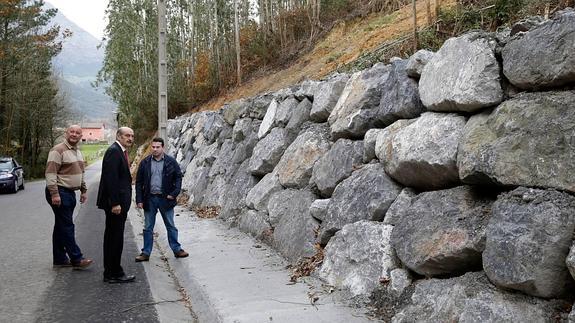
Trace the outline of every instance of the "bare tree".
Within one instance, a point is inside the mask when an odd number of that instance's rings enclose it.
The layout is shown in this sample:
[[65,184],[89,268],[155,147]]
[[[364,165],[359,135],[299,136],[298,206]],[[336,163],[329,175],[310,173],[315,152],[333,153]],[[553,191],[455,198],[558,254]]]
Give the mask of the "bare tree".
[[241,68],[240,37],[239,25],[238,12],[238,0],[234,0],[234,18],[235,36],[236,54],[237,76],[237,84],[240,85],[242,81],[241,76]]

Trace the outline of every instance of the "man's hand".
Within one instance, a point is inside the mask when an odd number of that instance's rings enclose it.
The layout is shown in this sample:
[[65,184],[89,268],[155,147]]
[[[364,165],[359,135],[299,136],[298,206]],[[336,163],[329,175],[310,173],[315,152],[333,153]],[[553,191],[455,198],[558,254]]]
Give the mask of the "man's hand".
[[120,214],[122,210],[121,205],[115,205],[117,206],[113,206],[111,210],[112,213],[115,214],[119,215]]
[[61,204],[61,199],[59,195],[55,195],[51,197],[51,204],[55,206],[60,206]]
[[174,200],[174,197],[170,195],[168,195],[165,197],[169,200]]
[[81,193],[80,196],[80,203],[83,204],[87,201],[87,193],[85,192],[83,193]]
[[143,203],[137,203],[137,208],[142,209],[143,207]]

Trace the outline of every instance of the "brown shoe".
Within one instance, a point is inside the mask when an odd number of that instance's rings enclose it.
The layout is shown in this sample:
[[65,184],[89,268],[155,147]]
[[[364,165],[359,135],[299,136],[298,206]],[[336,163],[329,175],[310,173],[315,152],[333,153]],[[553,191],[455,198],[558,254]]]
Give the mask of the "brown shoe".
[[78,262],[74,262],[72,263],[72,267],[75,269],[84,269],[90,266],[93,262],[93,260],[89,259],[82,259]]
[[182,249],[179,251],[174,253],[175,257],[178,258],[184,258],[189,256],[189,253],[188,253]]
[[147,255],[143,253],[141,253],[141,254],[136,257],[135,256],[135,261],[138,262],[150,261],[149,260],[149,255]]

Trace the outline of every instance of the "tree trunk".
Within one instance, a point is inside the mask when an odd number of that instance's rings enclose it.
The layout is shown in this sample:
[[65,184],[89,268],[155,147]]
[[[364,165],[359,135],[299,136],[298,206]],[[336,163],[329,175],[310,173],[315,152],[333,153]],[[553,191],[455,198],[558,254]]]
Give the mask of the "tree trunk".
[[221,62],[220,45],[219,24],[218,1],[216,0],[214,3],[214,31],[215,29],[214,37],[214,41],[216,60],[216,80],[217,88],[219,91],[222,87],[221,76]]
[[240,37],[238,13],[238,0],[234,0],[235,17],[234,21],[235,25],[235,38],[236,54],[237,76],[237,85],[241,85],[242,81],[241,76],[241,56],[240,49],[241,51],[240,41]]
[[413,35],[414,39],[413,40],[414,52],[417,51],[418,45],[418,41],[417,22],[417,15],[416,4],[416,0],[412,0],[413,14]]
[[7,42],[7,34],[9,26],[8,20],[3,24],[2,37],[2,53],[4,57],[0,63],[1,64],[0,69],[0,135],[2,134],[2,130],[9,131],[6,127],[7,121],[6,114],[7,116],[7,105],[6,101],[8,72],[7,67],[8,62],[5,59],[7,51],[8,50],[6,46]]
[[427,25],[430,26],[431,26],[432,22],[431,9],[431,5],[430,1],[432,0],[426,0],[426,5],[427,21]]

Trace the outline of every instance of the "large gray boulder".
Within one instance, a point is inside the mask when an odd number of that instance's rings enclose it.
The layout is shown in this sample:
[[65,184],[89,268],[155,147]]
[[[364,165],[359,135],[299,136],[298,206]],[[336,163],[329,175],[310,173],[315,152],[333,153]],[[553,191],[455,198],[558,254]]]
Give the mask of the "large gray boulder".
[[237,168],[231,157],[234,155],[234,149],[236,145],[233,143],[232,139],[226,139],[222,144],[219,149],[218,154],[216,158],[213,162],[210,170],[209,177],[212,178],[219,175],[233,174]]
[[321,244],[326,244],[333,235],[345,225],[363,220],[381,221],[389,207],[401,191],[401,186],[396,183],[387,176],[380,164],[369,164],[356,171],[349,177],[341,182],[336,188],[332,196],[328,209],[325,221],[323,222],[320,237]]
[[386,130],[374,128],[368,130],[365,135],[363,141],[364,145],[363,150],[363,162],[368,163],[376,157],[376,144],[379,134]]
[[277,126],[275,120],[278,109],[278,103],[276,99],[273,99],[270,103],[268,109],[267,107],[266,113],[258,130],[258,138],[260,139],[266,136],[273,128]]
[[280,102],[274,119],[274,125],[284,127],[287,125],[291,118],[299,103],[299,102],[294,96],[289,96],[284,100]]
[[310,116],[310,112],[312,107],[312,102],[308,99],[304,97],[295,108],[292,112],[292,114],[285,128],[293,139],[300,131],[302,126],[305,122],[309,120]]
[[571,10],[563,12],[553,19],[534,27],[527,32],[518,34],[506,44],[502,51],[503,63],[503,72],[512,84],[521,89],[536,89],[556,87],[575,82],[575,57],[573,53],[575,46],[575,12]]
[[526,32],[538,26],[546,21],[545,17],[539,16],[531,16],[514,23],[510,30],[510,36],[512,36],[520,32]]
[[244,161],[248,161],[252,154],[254,148],[258,141],[257,135],[257,131],[260,126],[261,121],[245,118],[237,121],[228,139],[223,140],[217,157],[213,163],[208,176],[212,179],[219,175],[223,176],[226,182],[234,175],[239,167]]
[[451,189],[421,193],[412,199],[410,204],[402,216],[397,222],[392,235],[392,243],[400,259],[409,269],[426,276],[454,275],[481,268],[481,254],[485,246],[485,229],[487,225],[493,199],[483,195],[469,186],[459,186]]
[[281,158],[281,157],[291,142],[289,138],[287,130],[283,128],[277,127],[271,130],[266,136],[257,143],[254,149],[250,160],[249,167],[252,174],[257,176],[261,176],[271,172],[277,164]]
[[573,240],[573,233],[575,229],[575,197],[553,190],[530,189],[522,187],[501,195],[493,206],[493,213],[487,229],[487,237],[486,246],[483,256],[483,267],[490,280],[497,286],[521,291],[530,295],[547,298],[552,298],[566,296],[572,293],[575,284],[568,270],[565,261]]
[[274,96],[267,94],[265,94],[250,98],[243,98],[224,105],[220,111],[220,113],[227,124],[233,126],[238,119],[245,118],[258,119],[260,120],[264,118],[266,111]]
[[331,196],[335,188],[341,181],[349,176],[355,168],[362,164],[363,150],[363,141],[354,141],[347,139],[340,139],[332,145],[331,149],[316,162],[313,168],[311,180],[317,187],[322,196],[327,197]]
[[575,91],[559,92],[525,93],[511,100],[505,101],[491,113],[484,113],[471,117],[465,128],[457,156],[459,175],[463,182],[471,184],[498,184],[508,186],[526,186],[555,188],[575,192],[575,177],[572,170],[575,169],[575,108]]
[[364,141],[365,153],[368,154],[371,147],[366,145],[371,145],[374,136],[376,136],[375,140],[374,153],[379,161],[383,163],[389,162],[393,158],[392,151],[393,143],[397,134],[402,130],[417,120],[418,119],[410,119],[406,120],[399,120],[395,122],[389,126],[383,129],[370,129],[366,134],[366,138]]
[[267,209],[269,214],[269,220],[272,227],[276,227],[283,217],[294,217],[296,213],[300,214],[305,214],[311,217],[309,210],[310,206],[317,197],[309,190],[305,189],[301,190],[291,189],[287,189],[278,191],[272,194],[268,201]]
[[249,160],[258,141],[257,132],[261,122],[260,120],[255,120],[246,118],[237,121],[233,129],[232,136],[232,142],[234,143],[233,152],[231,159],[232,163],[237,165],[242,163],[246,160]]
[[208,183],[206,188],[203,194],[203,198],[201,200],[201,207],[221,207],[224,203],[225,193],[228,188],[228,182],[225,175],[220,174],[213,176],[208,176]]
[[243,141],[248,137],[249,137],[252,131],[252,124],[253,120],[249,118],[243,118],[237,120],[232,129],[232,138],[231,138],[234,143],[239,143]]
[[271,235],[272,230],[268,220],[267,214],[260,212],[254,210],[244,209],[238,217],[237,223],[240,230],[246,232],[250,234],[254,237],[258,239],[263,240],[269,238],[268,235]]
[[[219,145],[221,146],[225,141],[232,138],[233,127],[230,126],[226,123],[224,123],[224,126],[219,133],[218,137],[217,137],[215,142]],[[197,141],[197,142],[193,144],[201,144],[203,145],[204,143],[200,141]]]
[[300,89],[300,86],[296,84],[289,87],[280,89],[272,93],[273,97],[279,102],[283,101],[288,98],[294,96],[296,92]]
[[448,39],[425,66],[419,81],[419,92],[423,103],[429,110],[438,111],[454,111],[473,112],[500,103],[503,98],[503,93],[500,82],[500,67],[495,55],[496,40],[491,36],[477,31],[454,38]]
[[176,144],[173,149],[167,149],[167,153],[172,155],[181,166],[184,170],[190,162],[194,157],[197,152],[197,148],[205,143],[196,142],[192,129],[189,129],[180,134]]
[[222,115],[217,112],[209,111],[205,111],[203,112],[199,112],[192,115],[191,126],[193,136],[196,138],[196,141],[200,140],[198,137],[201,137],[202,140],[205,140],[205,144],[210,144],[214,142],[218,137],[220,133],[227,125]]
[[368,129],[373,128],[379,123],[377,117],[383,87],[388,78],[391,67],[378,63],[371,68],[360,72],[354,73],[347,83],[336,105],[330,115],[328,121],[331,127],[331,134],[334,139],[345,138],[355,139],[362,138],[365,133]]
[[270,197],[275,193],[279,191],[283,190],[276,173],[272,172],[264,176],[248,193],[246,197],[246,205],[250,208],[264,212],[268,212],[267,208]]
[[308,80],[305,80],[299,84],[299,88],[294,94],[295,97],[300,101],[305,100],[303,99],[308,99],[313,101],[316,92],[321,83],[320,81],[312,80],[306,79]]
[[259,95],[251,99],[251,104],[246,112],[247,113],[241,116],[248,117],[254,119],[262,120],[264,118],[268,108],[273,100],[273,96],[270,94],[262,94],[264,95]]
[[251,104],[251,100],[245,99],[244,98],[237,100],[233,101],[223,106],[221,110],[221,114],[226,123],[230,125],[230,126],[234,126],[237,120],[245,116]]
[[408,122],[402,121],[399,130],[381,133],[376,144],[376,154],[384,166],[386,173],[401,184],[423,190],[429,190],[447,188],[456,185],[460,182],[457,166],[457,150],[466,121],[465,117],[455,114],[428,112],[423,114],[414,122],[404,126]]
[[360,221],[355,223],[346,225],[332,238],[326,247],[324,260],[319,275],[331,285],[336,287],[349,289],[353,295],[364,295],[369,296],[380,284],[380,279],[389,279],[391,271],[400,265],[390,244],[390,238],[393,227],[378,222],[366,221]]
[[327,209],[329,205],[330,201],[330,199],[316,199],[310,206],[310,215],[319,221],[322,222],[324,221],[327,213]]
[[312,175],[313,167],[317,160],[329,150],[330,144],[328,134],[325,126],[319,125],[314,125],[302,131],[286,150],[277,165],[275,170],[278,174],[280,182],[284,187],[301,188],[307,186]]
[[[297,261],[300,257],[312,257],[316,252],[315,244],[316,238],[316,233],[320,224],[309,214],[309,208],[311,204],[316,198],[310,191],[304,190],[285,190],[274,194],[270,200],[268,206],[271,224],[274,225],[273,235],[274,246],[287,258],[293,262]],[[278,221],[275,225],[273,221]]]
[[310,119],[315,122],[321,123],[326,122],[337,102],[350,77],[346,74],[336,74],[336,75],[320,83],[317,88],[314,97],[312,108],[310,112]]
[[401,220],[404,216],[404,214],[408,211],[412,201],[417,195],[415,191],[411,188],[408,187],[404,188],[391,205],[385,215],[383,222],[384,224],[397,225]]
[[570,273],[571,273],[571,275],[575,280],[575,240],[573,244],[571,247],[570,251],[566,260],[566,264]]
[[386,126],[399,119],[411,119],[417,117],[427,110],[425,108],[421,102],[419,95],[418,82],[408,76],[406,71],[407,61],[402,59],[393,61],[392,66],[387,81],[381,87],[382,93],[378,112],[376,116],[380,123],[379,124]]
[[565,303],[558,301],[547,301],[515,293],[506,292],[493,286],[482,272],[472,272],[459,277],[448,279],[436,279],[424,280],[417,284],[411,299],[413,303],[394,316],[392,323],[430,322],[491,323],[540,322],[551,323],[556,322],[557,318],[563,315]]
[[[174,142],[178,139],[180,134],[186,130],[187,130],[190,116],[188,115],[182,115],[184,116],[179,116],[173,119],[169,119],[167,123],[166,132],[167,137],[168,141],[174,141]],[[185,127],[184,129],[184,125],[186,125]]]
[[412,278],[410,273],[407,269],[401,268],[397,268],[390,271],[389,284],[387,287],[387,291],[394,297],[399,297],[406,289],[406,288],[410,286],[412,282]]
[[420,78],[424,67],[430,61],[434,54],[433,52],[423,49],[419,50],[411,56],[409,58],[407,62],[406,71],[407,75],[413,78],[418,79]]
[[224,219],[235,219],[246,206],[245,199],[249,191],[255,186],[258,181],[254,176],[252,176],[248,169],[249,160],[245,160],[240,166],[237,172],[233,176],[227,184],[224,193],[223,202],[221,205],[222,208],[219,216]]
[[182,187],[183,191],[187,193],[189,197],[187,204],[191,207],[197,207],[201,205],[203,201],[204,195],[209,182],[208,176],[210,169],[209,167],[197,167],[192,171],[187,171],[185,175],[183,180]]
[[216,141],[209,145],[203,145],[199,146],[197,151],[193,159],[187,166],[186,173],[191,167],[193,171],[194,166],[199,167],[211,167],[219,155],[219,147]]

